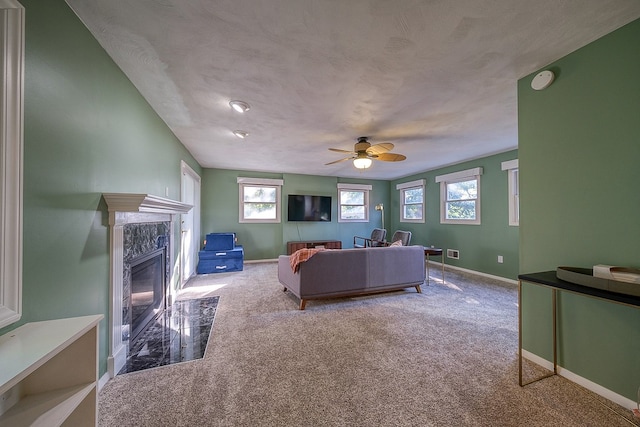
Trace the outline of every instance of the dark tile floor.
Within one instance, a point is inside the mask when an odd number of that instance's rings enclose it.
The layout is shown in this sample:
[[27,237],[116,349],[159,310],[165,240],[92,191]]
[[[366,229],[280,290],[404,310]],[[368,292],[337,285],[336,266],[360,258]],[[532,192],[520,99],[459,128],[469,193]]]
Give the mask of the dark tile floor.
[[119,374],[127,373],[180,362],[202,358],[206,349],[218,302],[219,297],[205,298],[181,301],[175,303],[155,320],[151,321],[147,327],[130,343],[129,352],[126,363]]

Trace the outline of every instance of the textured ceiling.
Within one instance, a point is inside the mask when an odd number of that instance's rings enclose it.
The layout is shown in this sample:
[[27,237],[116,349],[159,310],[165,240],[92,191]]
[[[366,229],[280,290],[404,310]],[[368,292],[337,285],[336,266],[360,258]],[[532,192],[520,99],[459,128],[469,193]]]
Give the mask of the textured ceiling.
[[[66,0],[71,7],[160,116],[203,167],[379,179],[391,179],[490,154],[517,148],[517,80],[631,21],[640,17],[639,0],[254,0]],[[355,169],[350,161],[324,166],[344,156],[327,148],[352,149],[358,136],[369,136],[372,143],[393,142],[395,152],[407,155],[405,162],[376,162],[364,172]],[[227,103],[233,99],[246,100],[252,107],[245,115],[232,112]],[[235,128],[247,131],[250,135],[242,141],[231,133]]]

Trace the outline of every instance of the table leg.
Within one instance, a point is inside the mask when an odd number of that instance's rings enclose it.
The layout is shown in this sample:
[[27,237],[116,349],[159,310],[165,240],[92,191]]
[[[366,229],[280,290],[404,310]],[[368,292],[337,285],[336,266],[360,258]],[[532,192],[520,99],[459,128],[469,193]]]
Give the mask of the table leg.
[[426,254],[426,260],[427,258],[426,264],[426,268],[427,284],[428,286],[430,282],[429,269],[429,254]]
[[552,325],[553,331],[552,335],[553,343],[553,375],[557,374],[557,289],[553,288],[552,291]]
[[518,284],[518,366],[519,384],[522,388],[523,385],[522,374],[522,283],[519,279]]
[[557,293],[556,289],[552,289],[552,336],[553,342],[552,346],[553,350],[553,372],[536,379],[532,380],[527,383],[523,383],[523,366],[522,362],[523,358],[522,353],[523,350],[522,345],[522,283],[519,279],[518,284],[518,375],[519,385],[522,387],[527,385],[552,376],[557,375],[557,346],[556,337],[557,333],[556,302]]

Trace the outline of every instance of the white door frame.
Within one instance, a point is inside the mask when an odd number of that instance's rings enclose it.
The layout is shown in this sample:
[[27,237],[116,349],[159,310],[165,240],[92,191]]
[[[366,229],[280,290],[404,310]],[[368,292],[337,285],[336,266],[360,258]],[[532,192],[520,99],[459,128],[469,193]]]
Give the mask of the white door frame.
[[[181,229],[180,256],[180,288],[184,285],[190,277],[194,275],[196,271],[196,262],[199,249],[200,231],[200,207],[201,177],[185,162],[181,160],[181,201],[184,203],[192,204],[193,208],[186,214],[182,214]],[[188,228],[184,228],[186,223]]]

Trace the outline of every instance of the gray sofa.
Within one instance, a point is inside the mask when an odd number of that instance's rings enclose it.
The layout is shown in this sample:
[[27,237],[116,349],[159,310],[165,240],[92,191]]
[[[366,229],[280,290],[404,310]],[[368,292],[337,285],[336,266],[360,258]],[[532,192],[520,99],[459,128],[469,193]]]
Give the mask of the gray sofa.
[[284,292],[288,290],[300,299],[300,310],[304,310],[307,300],[364,294],[415,287],[419,294],[425,278],[424,248],[420,246],[393,246],[380,248],[360,248],[337,250],[326,250],[318,252],[305,261],[299,264],[299,270],[294,273],[290,263],[290,256],[280,255],[278,262],[278,279],[284,287]]

